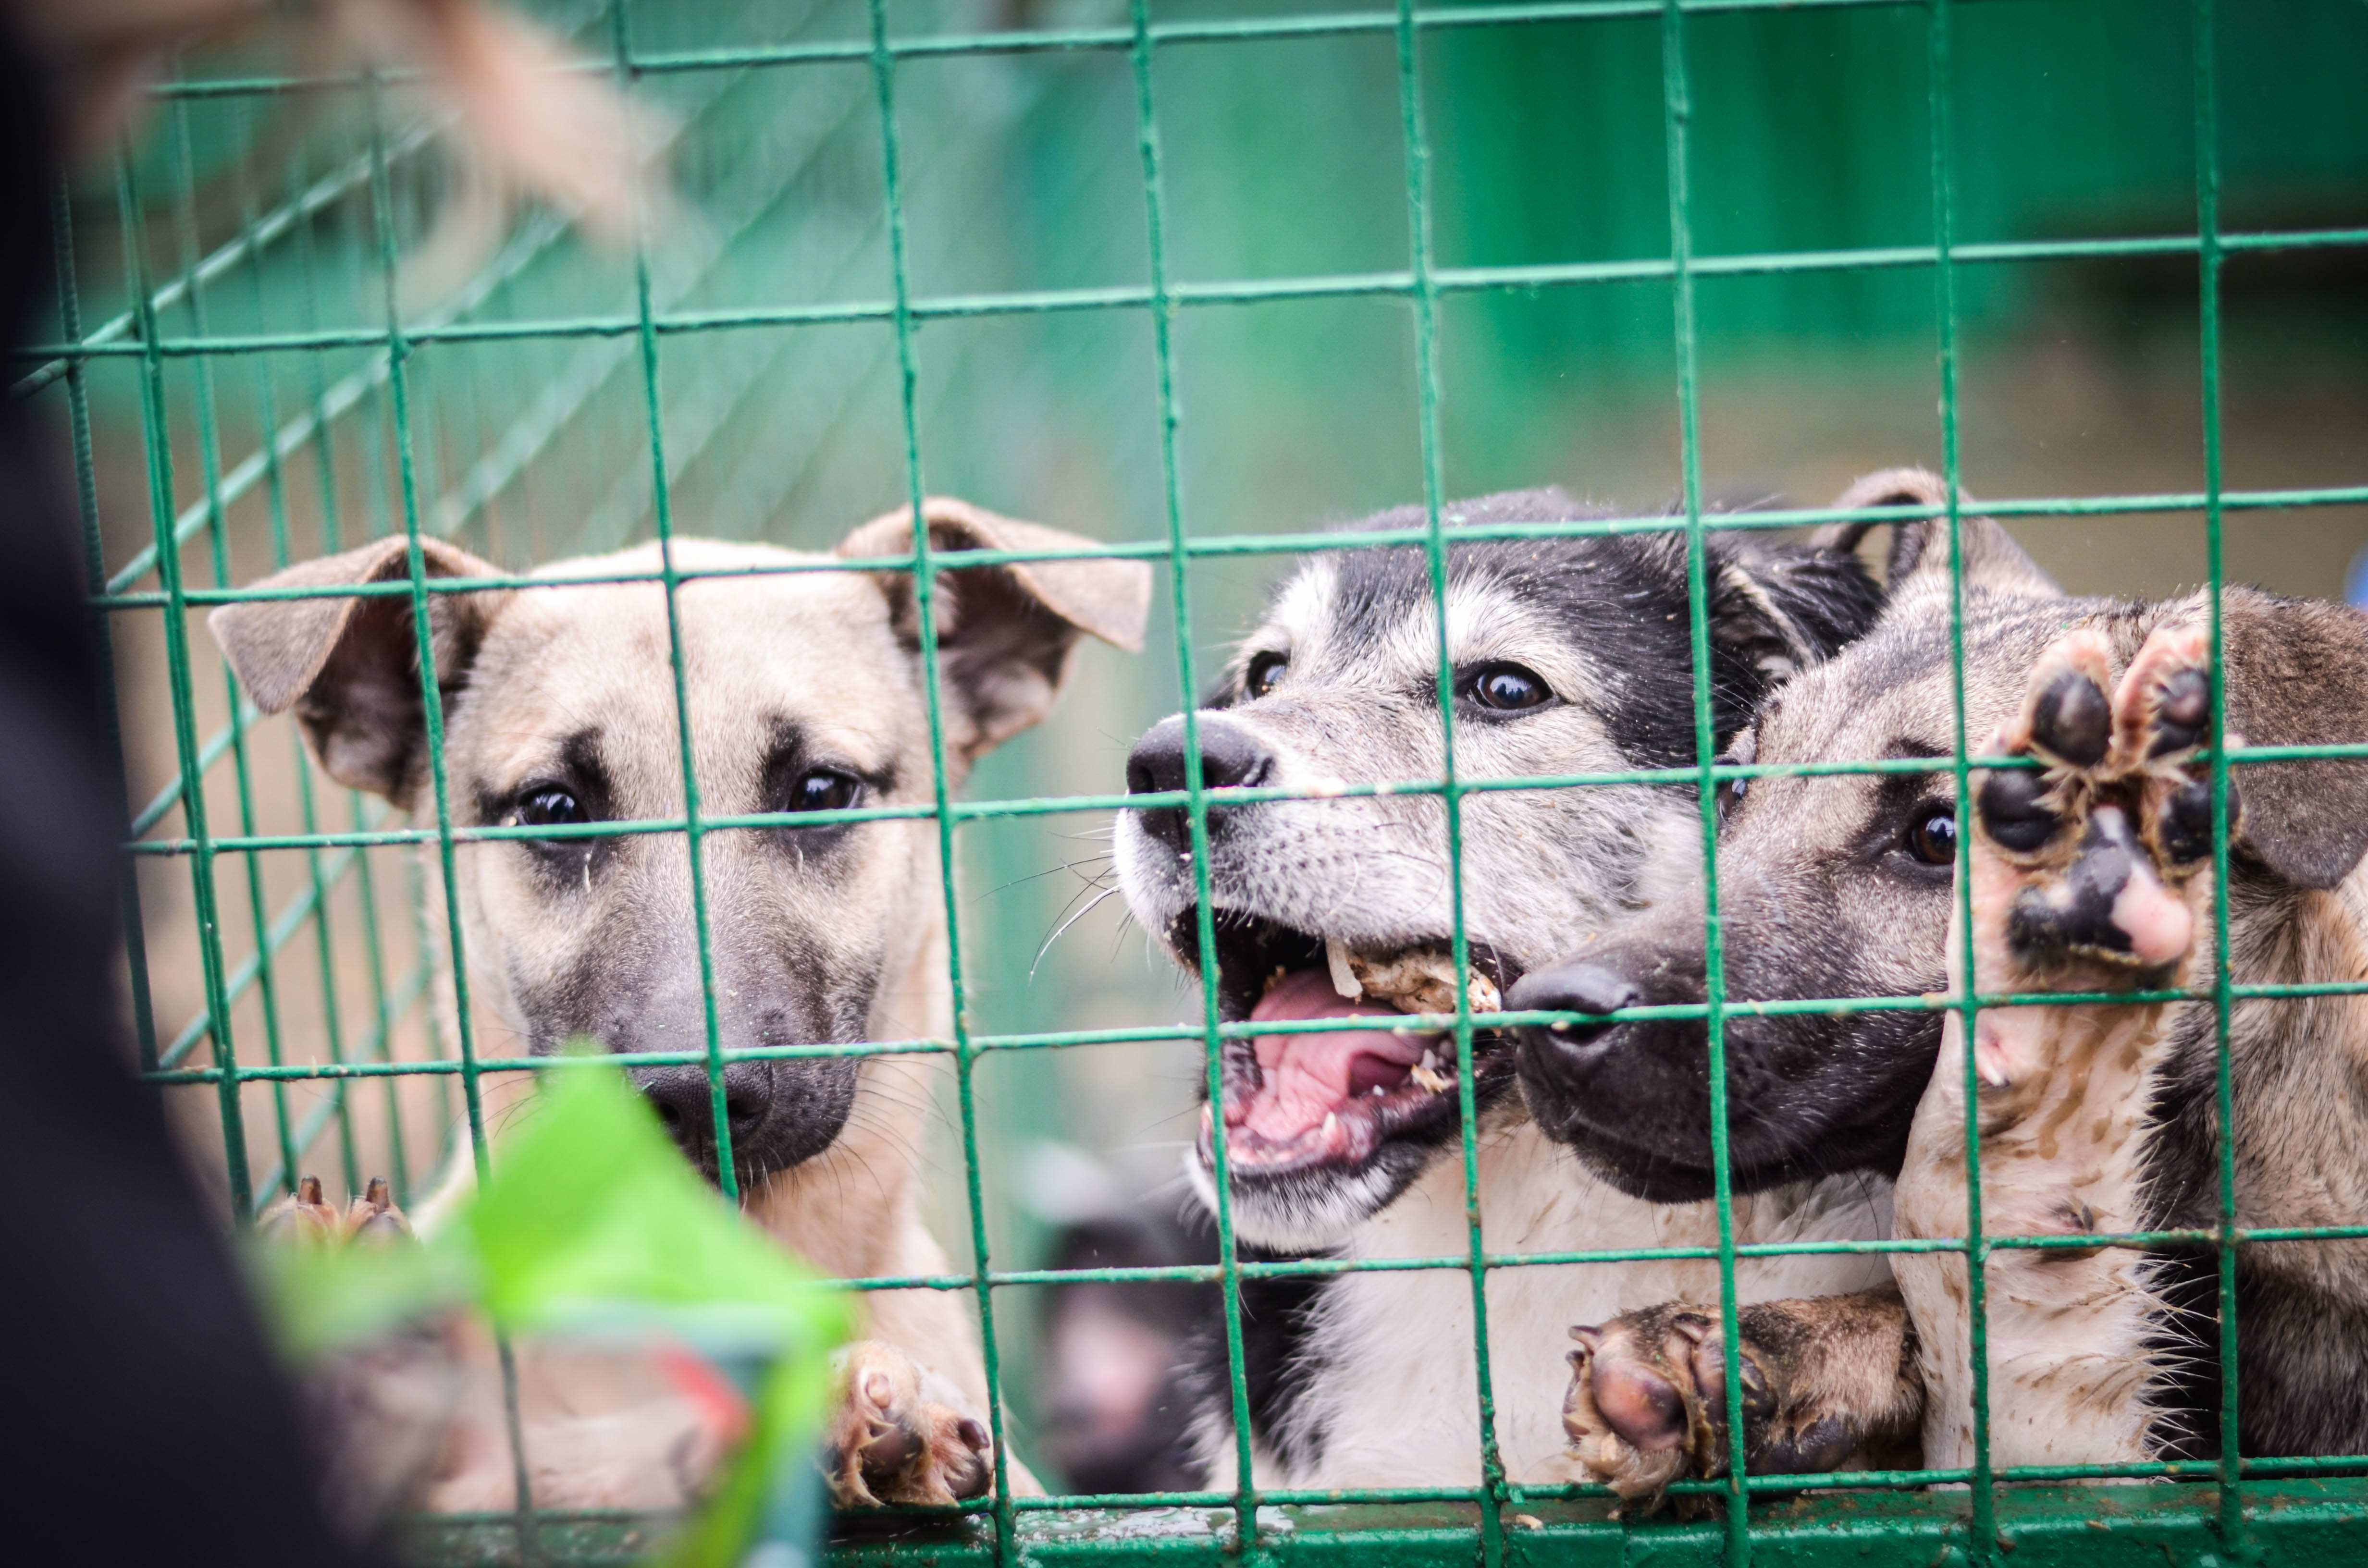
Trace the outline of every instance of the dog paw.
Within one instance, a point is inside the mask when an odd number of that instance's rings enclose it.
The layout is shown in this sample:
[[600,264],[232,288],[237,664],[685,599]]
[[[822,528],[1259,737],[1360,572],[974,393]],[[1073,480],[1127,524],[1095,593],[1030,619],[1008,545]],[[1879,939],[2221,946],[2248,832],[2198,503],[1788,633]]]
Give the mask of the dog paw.
[[833,1503],[841,1509],[911,1504],[951,1505],[985,1493],[993,1477],[994,1454],[986,1423],[964,1411],[962,1396],[946,1379],[884,1341],[865,1340],[842,1349],[837,1358],[833,1413],[823,1458]]
[[[1676,1479],[1722,1474],[1725,1467],[1725,1358],[1713,1311],[1679,1302],[1627,1312],[1601,1325],[1577,1325],[1570,1331],[1579,1346],[1568,1355],[1575,1374],[1564,1405],[1564,1423],[1572,1454],[1594,1479],[1648,1513],[1658,1506],[1667,1486]],[[1747,1347],[1744,1379],[1747,1416],[1767,1392]]]
[[[1887,1287],[1856,1295],[1753,1303],[1739,1312],[1741,1392],[1747,1470],[1753,1474],[1816,1474],[1899,1460],[1921,1420],[1922,1392],[1904,1307],[1896,1290]],[[1674,1480],[1715,1478],[1727,1472],[1731,1449],[1727,1415],[1729,1357],[1715,1309],[1670,1302],[1622,1315],[1600,1327],[1575,1327],[1574,1380],[1564,1410],[1573,1454],[1595,1479],[1649,1513]]]
[[[2157,628],[2114,684],[2104,636],[2091,630],[2070,633],[2047,649],[2032,674],[2021,715],[1995,742],[1998,751],[2035,759],[2038,769],[1988,770],[1976,786],[1972,865],[1976,971],[1986,990],[2122,991],[2177,986],[2206,924],[2211,897],[2212,792],[2199,756],[2208,737],[2212,683],[2203,626]],[[2048,1071],[2062,1032],[2043,1007],[1986,1009],[1975,1040],[1975,1066],[1984,1085],[1998,1089]]]
[[390,1185],[382,1176],[370,1177],[362,1195],[354,1198],[342,1213],[325,1200],[320,1178],[307,1174],[302,1176],[293,1190],[268,1208],[257,1219],[256,1232],[268,1240],[330,1245],[352,1244],[381,1244],[411,1239],[413,1233],[407,1217],[393,1203]]

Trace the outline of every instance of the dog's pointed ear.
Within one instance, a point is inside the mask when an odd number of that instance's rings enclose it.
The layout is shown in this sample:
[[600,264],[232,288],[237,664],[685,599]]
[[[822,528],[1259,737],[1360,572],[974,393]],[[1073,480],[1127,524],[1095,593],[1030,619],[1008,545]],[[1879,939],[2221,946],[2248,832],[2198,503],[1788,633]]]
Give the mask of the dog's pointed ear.
[[[379,794],[404,808],[425,770],[426,728],[413,605],[409,596],[315,597],[250,600],[222,606],[211,615],[208,625],[249,698],[267,714],[291,709],[324,770],[341,785]],[[465,680],[487,627],[509,596],[498,591],[430,595],[427,598],[437,679],[447,699]],[[406,540],[393,536],[346,552],[296,564],[253,585],[262,589],[335,588],[392,582],[408,576]],[[498,568],[439,540],[422,540],[424,568],[430,578],[499,575]]]
[[[942,692],[959,709],[948,740],[967,762],[1046,717],[1069,676],[1081,635],[1088,633],[1128,652],[1139,651],[1148,614],[1152,578],[1148,565],[1131,560],[1065,558],[962,566],[958,556],[939,563],[934,598]],[[981,551],[1066,551],[1094,549],[1096,541],[1036,524],[1008,518],[952,498],[929,498],[923,503],[933,553]],[[871,520],[851,532],[837,548],[842,559],[909,554],[915,542],[911,511],[907,507]],[[879,574],[900,635],[917,647],[919,638],[913,575],[897,570]]]
[[[2277,597],[2250,588],[2230,588],[2223,598],[2224,676],[2227,726],[2248,746],[2298,746],[2368,744],[2368,618],[2342,605]],[[2283,880],[2304,888],[2332,888],[2346,878],[2368,850],[2368,761],[2327,760],[2241,765],[2232,770],[2239,808],[2240,841]]]
[[[1825,526],[1812,534],[1813,544],[1851,551],[1869,530],[1887,524],[1894,528],[1884,572],[1886,595],[1895,600],[1906,593],[1936,586],[1945,592],[1950,572],[1949,528],[1945,515],[1930,518],[1851,520]],[[1960,494],[1959,537],[1964,583],[2025,597],[2062,597],[2062,591],[1994,518],[1973,514],[1971,502]],[[1922,469],[1907,467],[1882,471],[1859,479],[1833,502],[1832,510],[1845,511],[1884,507],[1946,507],[1948,489],[1942,477]]]
[[1750,534],[1729,533],[1712,536],[1711,638],[1771,686],[1828,657],[1869,630],[1881,611],[1883,593],[1852,550],[1794,542],[1768,542]]

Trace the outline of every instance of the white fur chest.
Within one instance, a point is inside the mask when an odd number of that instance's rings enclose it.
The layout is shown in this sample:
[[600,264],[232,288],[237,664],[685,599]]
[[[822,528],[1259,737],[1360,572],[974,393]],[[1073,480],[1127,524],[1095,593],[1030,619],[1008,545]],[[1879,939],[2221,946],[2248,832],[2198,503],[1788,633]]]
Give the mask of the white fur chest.
[[[1317,1302],[1304,1352],[1316,1367],[1306,1395],[1283,1418],[1292,1449],[1315,1457],[1291,1468],[1262,1453],[1260,1483],[1294,1487],[1477,1485],[1481,1470],[1470,1274],[1459,1267],[1349,1274],[1326,1286]],[[1509,1479],[1547,1484],[1572,1479],[1560,1413],[1568,1381],[1569,1327],[1674,1299],[1717,1300],[1717,1261],[1704,1258],[1497,1267],[1487,1273],[1488,1349],[1497,1437]],[[1480,1152],[1484,1244],[1495,1255],[1716,1245],[1718,1226],[1712,1204],[1660,1205],[1628,1196],[1594,1176],[1572,1155],[1523,1122],[1485,1141]],[[1888,1234],[1889,1186],[1876,1178],[1852,1177],[1738,1199],[1735,1210],[1739,1242],[1870,1238]],[[1461,1161],[1451,1155],[1353,1235],[1345,1255],[1361,1260],[1466,1257],[1469,1248]],[[1831,1254],[1741,1260],[1737,1286],[1745,1301],[1861,1290],[1885,1277],[1883,1257]],[[1223,1485],[1232,1477],[1231,1440],[1219,1437],[1204,1449]]]

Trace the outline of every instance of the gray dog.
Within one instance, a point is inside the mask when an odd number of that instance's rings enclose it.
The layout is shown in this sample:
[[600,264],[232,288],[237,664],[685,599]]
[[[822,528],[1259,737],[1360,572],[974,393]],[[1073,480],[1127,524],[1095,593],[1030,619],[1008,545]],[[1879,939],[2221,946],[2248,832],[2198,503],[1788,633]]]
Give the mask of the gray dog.
[[[1984,992],[2211,982],[2209,799],[2192,775],[2209,691],[2203,596],[2161,605],[2066,597],[1992,520],[1963,526],[1965,735],[2046,764],[1983,781],[1973,902]],[[1727,790],[1719,862],[1727,994],[1733,999],[1923,995],[1950,987],[1957,804],[1945,760],[1954,750],[1945,523],[1897,528],[1885,611],[1866,638],[1782,687],[1730,748],[1740,762],[1932,758],[1931,771],[1762,778]],[[2060,1007],[1985,1010],[1976,1041],[1991,1231],[2107,1232],[2216,1224],[2214,1008],[2195,1002],[2163,1010]],[[2007,1251],[1991,1261],[1994,1453],[2000,1462],[2068,1462],[2207,1451],[2213,1428],[2197,1398],[2211,1388],[2210,1259],[2102,1250]],[[1902,1177],[1904,1233],[1964,1234],[1962,1041],[1933,1075],[1944,1023],[1930,1011],[1730,1017],[1725,1029],[1735,1180],[1740,1193],[1851,1171]],[[1902,1265],[1908,1290],[1746,1306],[1741,1360],[1751,1468],[1795,1472],[1966,1455],[1963,1262]],[[2368,767],[2340,761],[2239,766],[2229,892],[2234,979],[2245,984],[2368,980]],[[2357,1225],[2368,1212],[2368,1162],[2361,1153],[2368,1003],[2342,995],[2238,1002],[2233,1023],[2239,1224]],[[1622,1188],[1670,1200],[1699,1199],[1711,1183],[1705,1034],[1699,1021],[1524,1030],[1520,1081],[1538,1124]],[[2368,1247],[2342,1241],[2248,1244],[2238,1255],[2242,1448],[2249,1454],[2353,1453],[2368,1447]],[[1588,1470],[1632,1496],[1724,1467],[1726,1356],[1711,1308],[1676,1301],[1583,1327],[1565,1425]],[[2368,620],[2347,609],[2232,588],[2223,599],[2229,730],[2257,746],[2368,742]],[[1527,980],[1513,1005],[1585,1012],[1703,999],[1703,911],[1680,895]],[[1945,493],[1931,475],[1902,470],[1861,497],[1938,506]],[[2078,1137],[2085,1165],[2071,1173],[2062,1146]],[[2030,1380],[2064,1367],[2047,1393]]]

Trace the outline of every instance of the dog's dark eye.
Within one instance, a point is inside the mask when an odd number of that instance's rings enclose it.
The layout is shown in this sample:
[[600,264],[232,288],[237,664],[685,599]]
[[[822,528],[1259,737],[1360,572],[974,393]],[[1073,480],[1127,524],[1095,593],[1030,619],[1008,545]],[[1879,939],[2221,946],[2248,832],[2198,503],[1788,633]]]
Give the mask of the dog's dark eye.
[[861,790],[860,781],[844,773],[818,768],[803,773],[792,785],[788,810],[794,812],[847,810],[855,805]]
[[[1722,820],[1740,805],[1748,792],[1750,780],[1745,777],[1724,780],[1718,787],[1715,801],[1717,811]],[[1730,755],[1722,755],[1713,758],[1713,767],[1736,766],[1739,759]]]
[[575,795],[559,787],[537,787],[522,793],[514,811],[517,824],[526,826],[566,825],[589,822],[589,815]]
[[1288,666],[1288,658],[1284,654],[1269,652],[1258,654],[1250,662],[1245,674],[1244,684],[1247,697],[1252,699],[1263,698],[1271,691]]
[[1920,862],[1933,866],[1953,866],[1956,855],[1957,829],[1952,808],[1941,806],[1921,808],[1915,816],[1907,835],[1907,846],[1911,854]]
[[1468,687],[1469,698],[1483,708],[1509,711],[1535,708],[1546,702],[1554,695],[1543,678],[1524,667],[1509,663],[1484,666],[1471,677]]

